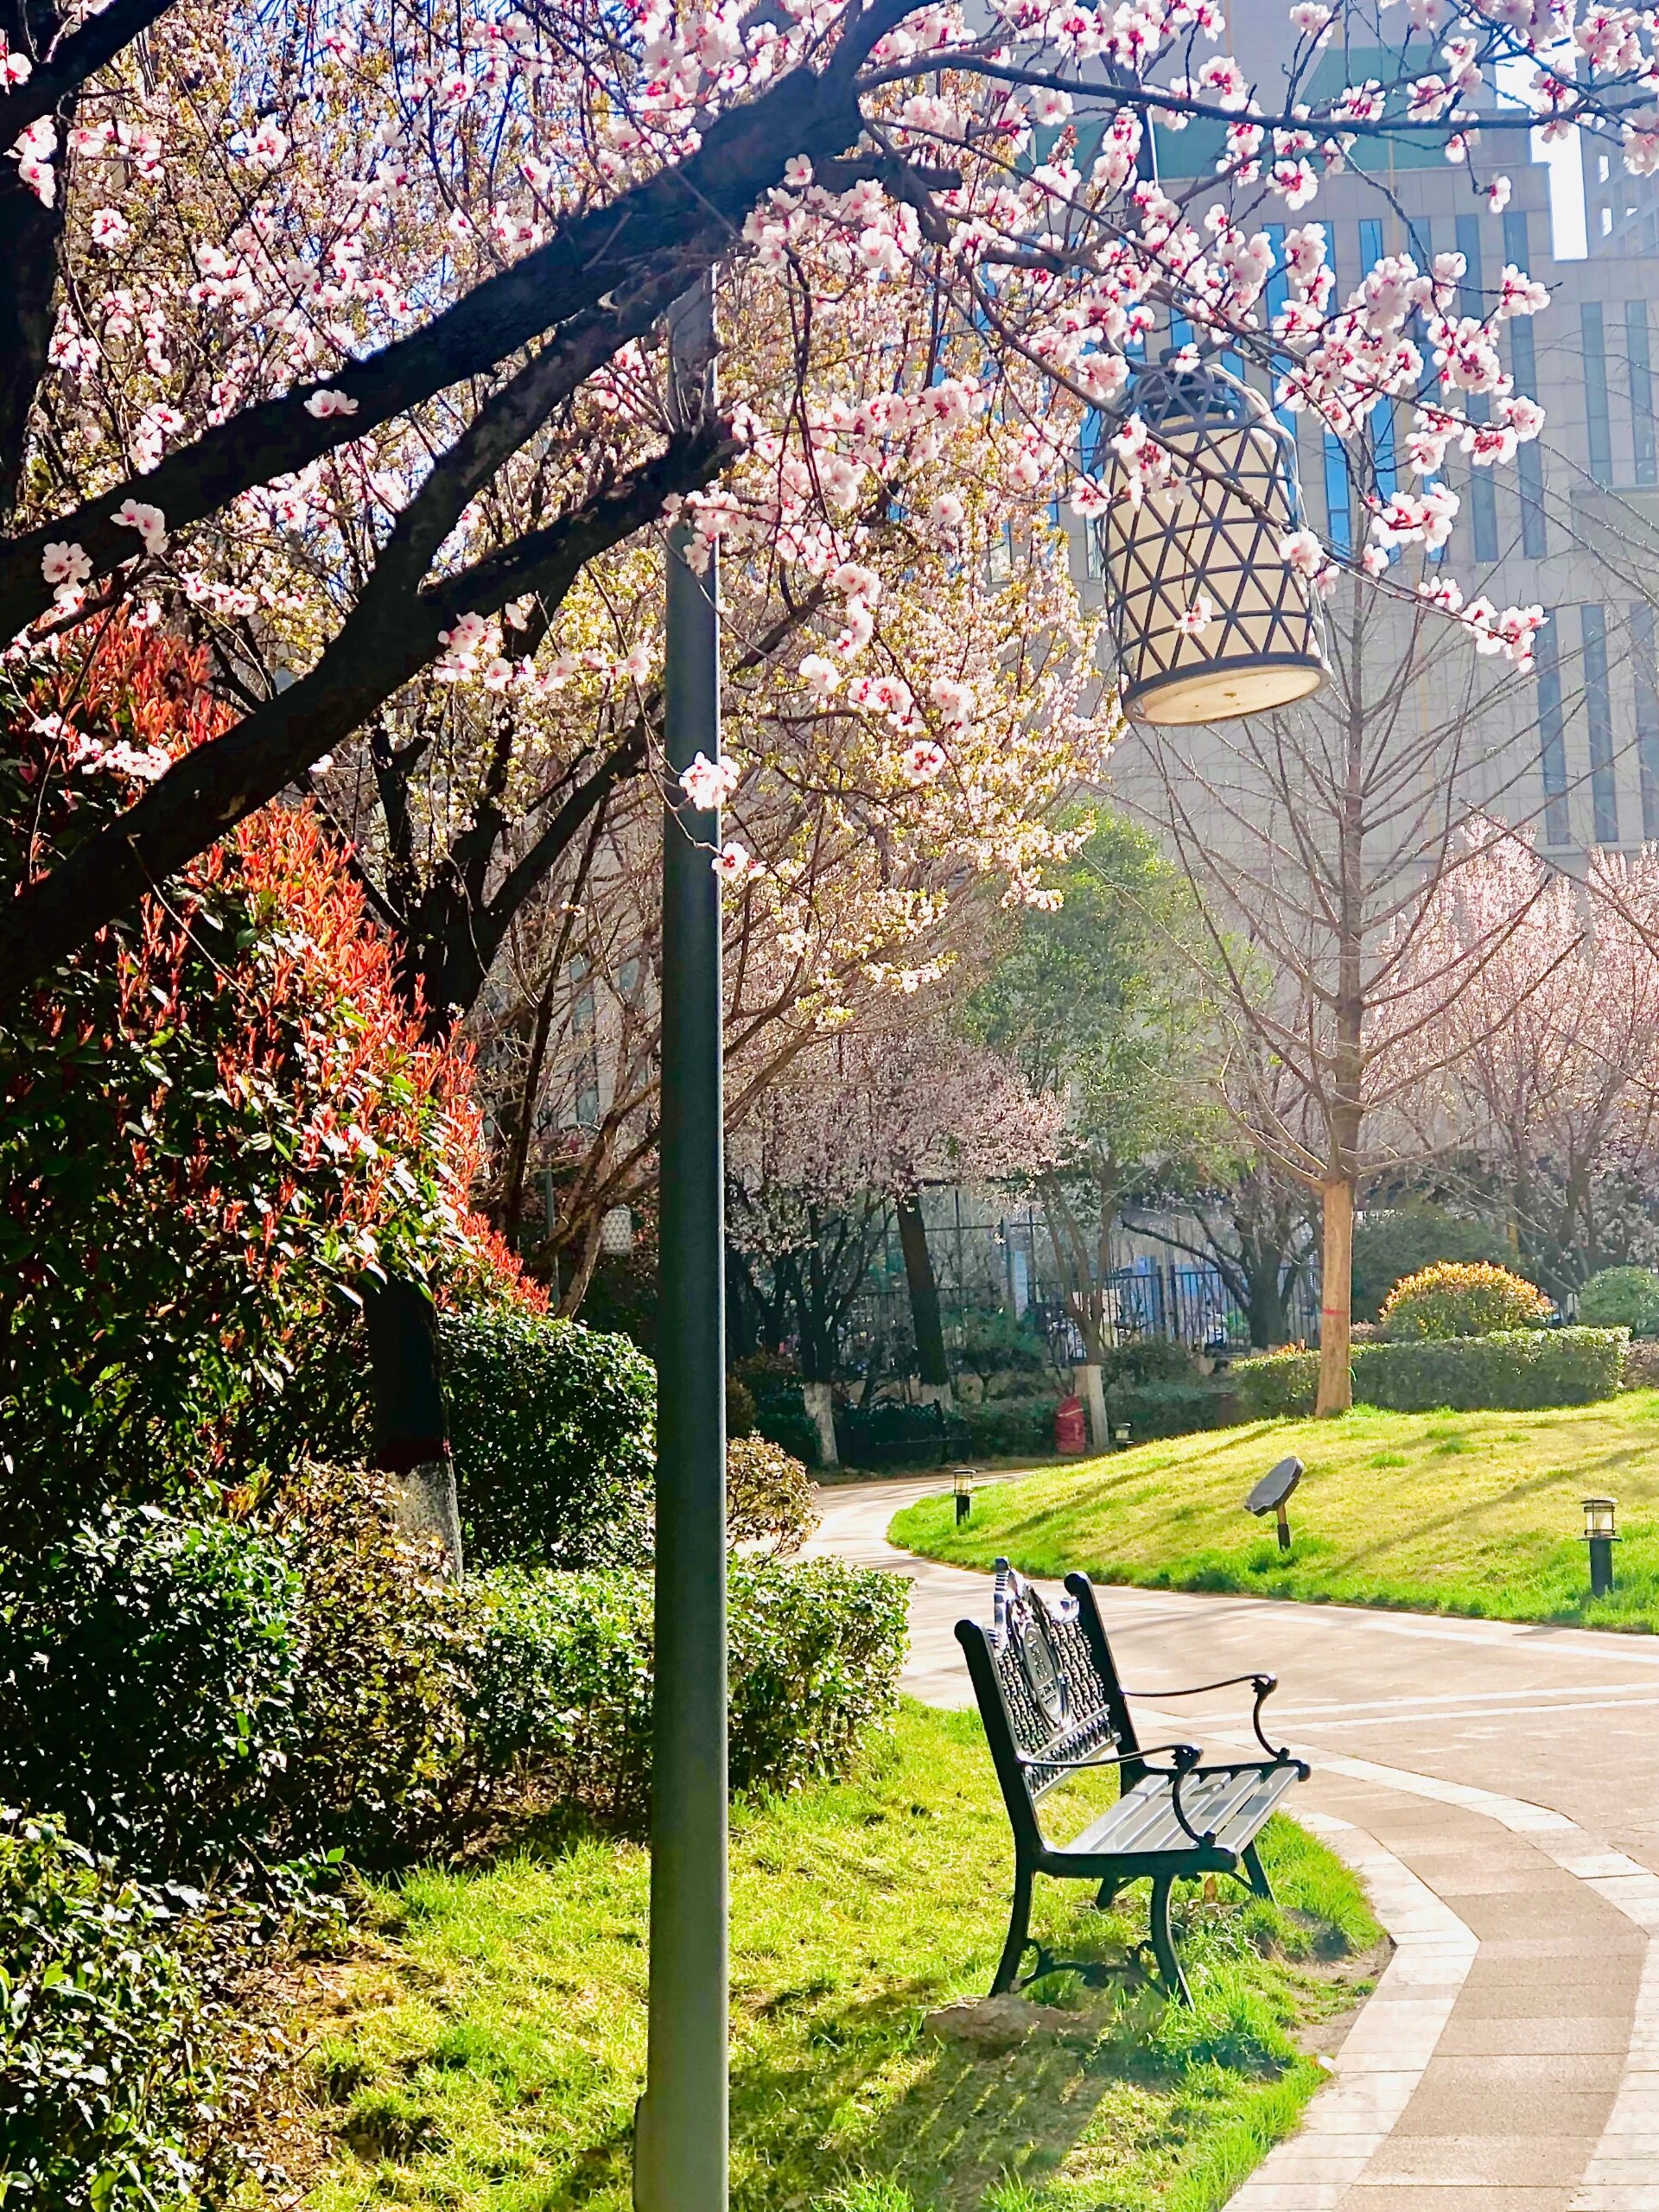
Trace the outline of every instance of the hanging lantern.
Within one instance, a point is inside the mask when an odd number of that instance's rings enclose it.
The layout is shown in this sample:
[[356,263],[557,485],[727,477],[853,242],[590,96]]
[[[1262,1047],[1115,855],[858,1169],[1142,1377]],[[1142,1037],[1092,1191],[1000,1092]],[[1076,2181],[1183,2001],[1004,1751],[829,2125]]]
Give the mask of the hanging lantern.
[[1316,691],[1327,672],[1318,598],[1308,582],[1287,567],[1277,550],[1285,536],[1303,528],[1294,440],[1262,398],[1214,362],[1171,350],[1134,378],[1119,408],[1122,421],[1135,414],[1173,462],[1178,481],[1132,504],[1127,468],[1114,454],[1103,484],[1111,503],[1097,522],[1122,702],[1129,716],[1158,725],[1182,726],[1225,721],[1287,706]]

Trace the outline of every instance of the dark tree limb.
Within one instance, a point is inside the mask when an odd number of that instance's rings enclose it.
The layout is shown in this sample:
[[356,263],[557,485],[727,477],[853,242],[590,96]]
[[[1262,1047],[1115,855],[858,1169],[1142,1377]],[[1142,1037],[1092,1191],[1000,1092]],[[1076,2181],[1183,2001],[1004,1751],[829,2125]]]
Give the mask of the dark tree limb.
[[532,588],[556,605],[588,563],[655,518],[670,496],[699,488],[718,473],[734,450],[722,425],[710,423],[672,441],[652,462],[549,525],[430,588],[413,593],[385,586],[377,575],[311,671],[216,740],[182,759],[132,807],[18,895],[0,919],[0,1001],[20,991],[292,781],[302,770],[350,736],[434,657],[440,635],[467,611],[493,614],[510,599]]

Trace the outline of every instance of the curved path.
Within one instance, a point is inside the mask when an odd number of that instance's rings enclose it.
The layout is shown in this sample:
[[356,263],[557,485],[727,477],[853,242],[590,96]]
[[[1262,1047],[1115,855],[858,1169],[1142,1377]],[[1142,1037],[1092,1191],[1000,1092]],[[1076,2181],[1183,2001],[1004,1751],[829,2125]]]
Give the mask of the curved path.
[[[1236,2212],[1659,2212],[1659,1639],[1111,1586],[1102,1605],[1130,1684],[1174,1686],[1262,1668],[1281,1677],[1270,1729],[1310,1758],[1315,1775],[1291,1808],[1362,1868],[1400,1952],[1338,2056],[1337,2081],[1315,2101],[1301,2133],[1275,2152],[1232,2201]],[[887,1543],[886,1526],[898,1507],[941,1487],[937,1478],[825,1489],[817,1550],[907,1575],[912,1583],[908,1691],[941,1707],[973,1702],[953,1624],[988,1603],[985,1576],[922,1560]],[[1238,1708],[1192,1702],[1158,1717],[1155,1694],[1141,1709],[1211,1745],[1233,1741]]]

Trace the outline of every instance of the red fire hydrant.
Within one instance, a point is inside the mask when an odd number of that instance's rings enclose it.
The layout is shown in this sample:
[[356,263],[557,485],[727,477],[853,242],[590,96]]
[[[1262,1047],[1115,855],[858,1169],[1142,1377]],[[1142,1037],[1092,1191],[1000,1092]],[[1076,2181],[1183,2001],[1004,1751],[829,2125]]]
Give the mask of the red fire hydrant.
[[1054,1416],[1054,1442],[1057,1453],[1081,1453],[1086,1451],[1088,1440],[1084,1407],[1081,1397],[1071,1395],[1060,1402]]

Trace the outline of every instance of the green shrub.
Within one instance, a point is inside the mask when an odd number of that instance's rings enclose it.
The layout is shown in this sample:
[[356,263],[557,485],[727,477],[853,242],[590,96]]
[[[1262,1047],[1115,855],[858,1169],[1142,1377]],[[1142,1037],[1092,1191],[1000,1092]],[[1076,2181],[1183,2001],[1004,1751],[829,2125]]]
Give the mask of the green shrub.
[[1017,1317],[1002,1307],[994,1312],[976,1312],[965,1317],[955,1337],[957,1363],[988,1383],[994,1376],[1009,1374],[1028,1378],[1044,1372],[1049,1363],[1046,1341],[1027,1317]]
[[0,1750],[9,1792],[66,1819],[98,1849],[143,1872],[200,1874],[231,1864],[244,1871],[340,1847],[361,1861],[385,1860],[435,1836],[447,1820],[448,1785],[464,1757],[462,1690],[469,1657],[462,1596],[437,1573],[436,1554],[402,1535],[385,1478],[308,1467],[283,1488],[265,1525],[181,1519],[154,1508],[111,1509],[49,1554],[8,1560],[0,1574]]
[[981,1403],[961,1403],[955,1411],[969,1433],[970,1451],[984,1457],[1016,1456],[1027,1453],[1051,1453],[1054,1449],[1053,1423],[1058,1401],[1052,1396],[998,1399]]
[[1353,1314],[1356,1321],[1374,1322],[1389,1292],[1398,1281],[1438,1261],[1505,1262],[1513,1255],[1503,1232],[1486,1223],[1448,1213],[1437,1207],[1408,1205],[1386,1211],[1370,1211],[1354,1225],[1352,1279]]
[[1584,1324],[1594,1325],[1624,1325],[1637,1338],[1659,1338],[1659,1271],[1642,1267],[1623,1267],[1604,1269],[1586,1281],[1578,1298],[1578,1319]]
[[1542,1325],[1551,1318],[1552,1304],[1543,1291],[1507,1268],[1484,1263],[1438,1262],[1397,1283],[1382,1305],[1381,1319],[1388,1338],[1396,1340],[1463,1338]]
[[1170,1339],[1156,1337],[1131,1339],[1109,1349],[1101,1362],[1103,1383],[1109,1394],[1116,1389],[1189,1382],[1197,1377],[1196,1363],[1186,1347]]
[[821,1455],[817,1424],[806,1411],[799,1383],[778,1382],[769,1386],[759,1382],[754,1387],[754,1433],[779,1446],[810,1469],[819,1466]]
[[1292,1350],[1251,1356],[1232,1363],[1229,1376],[1242,1413],[1247,1420],[1295,1418],[1312,1414],[1316,1400],[1319,1357],[1317,1351]]
[[753,1393],[746,1382],[735,1375],[728,1375],[725,1396],[727,1433],[728,1440],[746,1439],[755,1434],[756,1405]]
[[[564,1573],[505,1569],[480,1579],[474,1595],[479,1635],[470,1713],[479,1758],[491,1772],[529,1771],[563,1797],[613,1819],[638,1822],[649,1799],[652,1685],[652,1595],[648,1578],[627,1573]],[[906,1642],[906,1592],[893,1577],[826,1560],[791,1565],[754,1558],[734,1560],[729,1573],[730,1771],[734,1788],[788,1789],[810,1778],[843,1772],[865,1732],[891,1712]]]
[[150,1508],[109,1509],[47,1555],[9,1559],[0,1569],[0,1732],[8,1794],[62,1815],[94,1847],[150,1871],[199,1871],[255,1849],[268,1826],[270,1786],[296,1748],[296,1698],[302,1639],[300,1583],[270,1536],[227,1522],[188,1522]]
[[753,1435],[731,1440],[727,1451],[728,1538],[734,1543],[770,1540],[773,1557],[784,1558],[798,1552],[817,1525],[818,1516],[804,1465],[769,1440]]
[[437,1548],[410,1539],[398,1524],[396,1491],[387,1477],[310,1465],[289,1480],[274,1504],[271,1522],[302,1588],[302,1659],[294,1699],[296,1745],[273,1785],[284,1851],[342,1849],[358,1863],[384,1863],[434,1840],[450,1821],[451,1782],[465,1757],[465,1694],[472,1657],[467,1609],[461,1588],[443,1576]]
[[163,1893],[138,1887],[65,1837],[54,1821],[0,1811],[0,2200],[39,2212],[168,2212],[197,2203],[188,2139],[215,2084],[207,2050],[207,2009],[176,1943],[177,1908]]
[[1132,1443],[1224,1426],[1230,1417],[1229,1397],[1198,1381],[1146,1383],[1143,1387],[1114,1386],[1107,1394],[1108,1411],[1114,1426],[1128,1425]]
[[[1619,1387],[1627,1340],[1623,1330],[1573,1327],[1550,1331],[1524,1329],[1466,1338],[1356,1344],[1351,1361],[1357,1401],[1398,1411],[1528,1409],[1593,1402],[1612,1395]],[[1246,1418],[1303,1417],[1313,1412],[1319,1355],[1304,1351],[1267,1355],[1235,1363],[1230,1376]]]
[[512,1306],[445,1318],[442,1351],[457,1483],[468,1556],[482,1568],[512,1562],[573,1568],[641,1564],[649,1554],[655,1410],[655,1371],[631,1341]]

